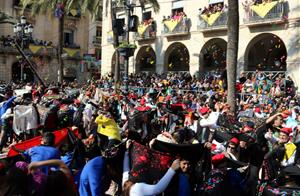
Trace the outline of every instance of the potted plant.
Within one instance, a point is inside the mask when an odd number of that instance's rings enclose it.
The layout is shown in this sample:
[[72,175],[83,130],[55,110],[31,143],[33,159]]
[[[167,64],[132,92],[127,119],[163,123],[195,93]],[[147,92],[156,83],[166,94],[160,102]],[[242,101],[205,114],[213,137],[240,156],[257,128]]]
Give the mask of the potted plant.
[[125,57],[130,57],[134,55],[134,52],[137,47],[135,44],[123,43],[119,45],[118,50],[121,53],[119,54]]

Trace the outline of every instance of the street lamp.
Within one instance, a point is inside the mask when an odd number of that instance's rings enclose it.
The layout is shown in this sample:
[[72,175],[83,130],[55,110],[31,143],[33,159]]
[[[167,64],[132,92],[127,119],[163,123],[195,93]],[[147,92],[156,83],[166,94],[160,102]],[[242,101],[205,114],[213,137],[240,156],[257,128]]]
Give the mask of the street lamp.
[[[15,42],[20,45],[21,49],[24,50],[24,49],[29,47],[29,44],[32,39],[33,28],[34,28],[32,24],[28,24],[27,19],[25,16],[21,16],[20,18],[20,22],[15,25],[14,24],[13,31],[16,35],[16,39]],[[25,80],[24,79],[24,66],[25,65],[21,64],[21,81]]]
[[[136,5],[136,0],[125,0],[124,4],[126,11],[127,18],[126,37],[126,41],[129,45],[129,34],[131,30],[132,32],[131,27],[132,25],[135,26],[135,24],[132,24],[131,21],[132,17],[131,13],[135,7],[142,7]],[[129,75],[128,77],[129,69],[129,57],[127,56],[126,55],[124,63],[125,71],[124,78],[125,88],[125,92],[127,95],[128,91],[128,85]],[[137,22],[136,20],[135,22]],[[134,29],[133,31],[135,31]],[[137,26],[137,23],[136,24]]]

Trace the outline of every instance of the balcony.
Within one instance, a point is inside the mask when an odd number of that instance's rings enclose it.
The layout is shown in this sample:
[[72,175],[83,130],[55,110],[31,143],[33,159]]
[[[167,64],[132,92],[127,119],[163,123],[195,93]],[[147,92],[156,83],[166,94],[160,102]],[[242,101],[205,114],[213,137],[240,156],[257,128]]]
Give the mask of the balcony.
[[227,21],[228,17],[227,16],[227,12],[216,12],[216,13],[208,15],[205,14],[199,15],[199,22],[197,27],[198,31],[211,31],[222,30],[226,30],[227,28]]
[[[55,48],[54,48],[51,46],[38,45],[30,44],[28,49],[27,50],[28,51],[30,51],[31,55],[34,56],[43,56],[54,57],[56,54]],[[25,52],[26,53],[26,49]]]
[[189,18],[183,18],[180,20],[176,20],[170,19],[172,20],[167,20],[163,21],[164,27],[163,25],[163,30],[162,34],[167,37],[175,36],[188,35],[190,29],[191,23]]
[[[24,49],[25,54],[29,55],[30,56],[41,56],[54,57],[56,54],[55,48],[54,48],[50,45],[44,45],[36,44],[35,42],[31,42],[33,43],[30,43],[28,48],[26,49]],[[12,38],[7,38],[3,37],[0,41],[0,53],[7,54],[17,55],[18,53],[17,49],[11,44],[12,40]]]
[[246,16],[244,19],[244,23],[248,26],[254,26],[267,24],[274,23],[281,23],[285,22],[285,17],[284,19],[285,13],[285,2],[273,1],[274,2],[250,6],[250,9],[248,13],[246,11]]
[[[109,31],[108,33],[107,31],[107,42],[111,44],[115,43],[114,42],[114,40],[113,31]],[[120,35],[122,36],[118,36],[119,42],[120,43],[126,41],[126,36],[124,35]]]
[[96,47],[101,47],[101,36],[93,36],[93,45]]
[[0,43],[0,54],[11,54],[15,55],[19,53],[18,52],[13,46],[4,44],[2,43]]
[[76,44],[71,44],[73,45],[65,45],[63,48],[63,52],[62,57],[66,59],[80,59],[81,57],[80,50],[81,52],[80,47],[80,46]]
[[138,26],[138,32],[136,34],[135,39],[138,41],[152,40],[156,39],[156,24],[154,23],[150,24],[142,24]]

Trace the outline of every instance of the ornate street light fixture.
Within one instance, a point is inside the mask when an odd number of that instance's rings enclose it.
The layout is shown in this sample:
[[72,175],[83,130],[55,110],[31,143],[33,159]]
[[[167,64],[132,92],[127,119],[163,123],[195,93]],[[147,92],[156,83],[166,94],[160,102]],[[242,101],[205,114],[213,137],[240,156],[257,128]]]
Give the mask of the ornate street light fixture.
[[[27,18],[25,16],[21,16],[20,18],[20,22],[15,25],[14,24],[13,31],[16,36],[16,43],[20,45],[21,49],[23,50],[29,47],[29,44],[32,39],[32,35],[33,31],[34,28],[32,24],[30,24],[27,22]],[[25,80],[24,79],[24,65],[21,65],[21,81]]]

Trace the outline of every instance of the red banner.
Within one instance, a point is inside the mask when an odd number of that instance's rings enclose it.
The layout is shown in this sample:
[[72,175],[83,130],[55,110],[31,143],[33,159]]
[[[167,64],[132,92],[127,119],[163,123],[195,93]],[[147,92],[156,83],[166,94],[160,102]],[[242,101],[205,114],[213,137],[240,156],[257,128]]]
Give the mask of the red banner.
[[[18,150],[26,150],[35,146],[37,146],[41,144],[41,136],[39,136],[34,138],[33,138],[14,145]],[[66,128],[59,130],[53,132],[53,133],[55,136],[55,145],[56,147],[63,143],[67,137],[68,133],[68,129]],[[11,147],[6,157],[10,157],[17,156],[19,153],[12,148]],[[71,130],[75,133],[76,137],[78,131],[76,128],[75,130],[69,129]]]

